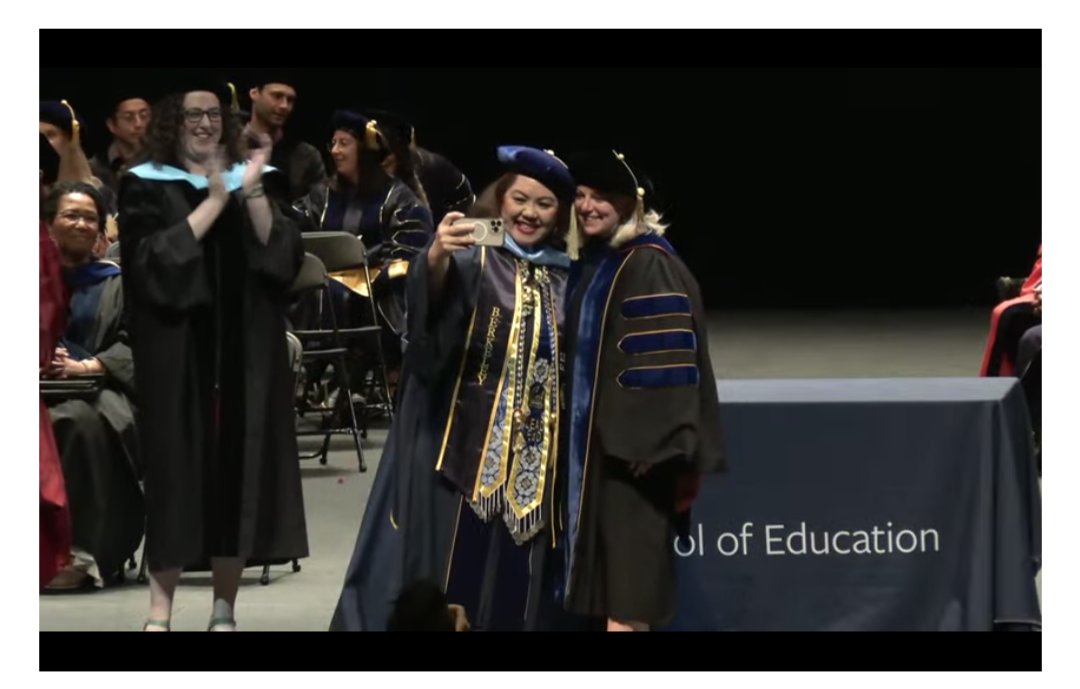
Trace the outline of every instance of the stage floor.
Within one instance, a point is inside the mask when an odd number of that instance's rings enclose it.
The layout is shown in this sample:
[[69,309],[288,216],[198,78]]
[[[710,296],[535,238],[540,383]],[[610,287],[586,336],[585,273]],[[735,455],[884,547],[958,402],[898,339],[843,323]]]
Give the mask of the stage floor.
[[[709,344],[716,375],[722,378],[803,378],[976,376],[979,368],[989,319],[988,309],[927,311],[809,311],[715,312],[709,314]],[[347,437],[336,438],[328,467],[305,461],[302,470],[311,556],[301,562],[303,571],[294,574],[288,565],[273,567],[270,586],[258,585],[259,569],[249,569],[244,576],[236,612],[240,630],[326,630],[333,612],[386,435],[385,429],[374,429],[364,445],[369,472],[358,474],[355,454]],[[135,583],[133,571],[126,583],[84,594],[40,596],[40,630],[88,630],[131,631],[140,629],[146,614],[149,596],[147,586]],[[211,589],[207,572],[184,575],[176,599],[173,621],[174,630],[204,630],[210,615]],[[317,439],[306,439],[301,449],[318,443]]]

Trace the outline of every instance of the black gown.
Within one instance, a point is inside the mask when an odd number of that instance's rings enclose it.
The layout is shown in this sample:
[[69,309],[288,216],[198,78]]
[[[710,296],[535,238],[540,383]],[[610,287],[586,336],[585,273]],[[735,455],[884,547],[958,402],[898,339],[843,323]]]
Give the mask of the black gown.
[[437,225],[447,213],[453,211],[466,213],[475,201],[475,197],[471,184],[466,176],[445,157],[439,154],[417,146],[412,153],[417,176],[429,201],[433,221]]
[[251,564],[305,557],[308,551],[285,334],[286,295],[303,259],[299,229],[272,204],[273,222],[268,245],[262,246],[236,193],[201,242],[195,239],[186,217],[209,193],[182,179],[166,180],[141,178],[139,169],[123,177],[120,200],[120,239],[140,412],[139,432],[145,463],[148,562],[152,569],[198,566],[215,556],[244,558]]

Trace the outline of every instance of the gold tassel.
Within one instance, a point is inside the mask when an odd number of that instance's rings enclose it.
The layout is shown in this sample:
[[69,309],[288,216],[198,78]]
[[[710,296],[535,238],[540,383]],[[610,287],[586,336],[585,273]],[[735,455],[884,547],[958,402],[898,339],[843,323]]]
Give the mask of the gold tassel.
[[60,159],[57,182],[70,181],[81,181],[90,183],[99,189],[102,185],[101,181],[94,177],[85,154],[81,146],[81,131],[72,106],[65,99],[60,102],[70,111],[72,122],[72,135],[68,143],[58,152]]
[[372,150],[378,150],[382,148],[379,142],[381,135],[377,127],[378,125],[377,121],[372,119],[367,122],[365,129],[365,143],[368,148]]
[[74,144],[80,145],[81,135],[80,126],[72,106],[65,100],[61,100],[61,104],[65,106],[69,111],[71,118],[71,126],[72,134],[71,139]]
[[567,254],[571,260],[577,260],[579,259],[584,240],[576,219],[576,209],[571,208],[569,215],[569,226],[566,238]]
[[230,92],[231,103],[230,104],[230,112],[234,115],[238,115],[240,110],[236,86],[231,82],[225,82]]

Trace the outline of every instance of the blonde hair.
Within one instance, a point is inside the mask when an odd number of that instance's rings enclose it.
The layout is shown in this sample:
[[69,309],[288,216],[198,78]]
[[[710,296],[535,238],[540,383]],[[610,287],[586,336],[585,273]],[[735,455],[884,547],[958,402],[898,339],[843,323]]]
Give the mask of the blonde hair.
[[670,226],[663,222],[660,214],[652,209],[645,210],[643,200],[639,198],[631,217],[617,227],[609,242],[612,247],[617,247],[622,245],[636,237],[648,234],[662,236]]
[[[633,211],[627,219],[621,222],[610,236],[608,243],[611,247],[616,248],[639,236],[650,234],[663,236],[670,225],[664,223],[660,213],[652,209],[646,209],[642,197],[637,197]],[[572,224],[566,240],[568,254],[572,260],[577,260],[585,240],[584,232],[576,220],[576,211],[574,215],[575,220]]]

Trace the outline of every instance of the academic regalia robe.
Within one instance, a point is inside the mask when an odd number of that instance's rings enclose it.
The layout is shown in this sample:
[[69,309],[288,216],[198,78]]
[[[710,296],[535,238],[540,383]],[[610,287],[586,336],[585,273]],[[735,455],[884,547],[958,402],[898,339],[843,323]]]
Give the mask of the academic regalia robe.
[[[689,508],[702,473],[720,471],[726,467],[715,381],[709,355],[702,298],[696,281],[665,239],[651,234],[636,238],[617,248],[593,245],[573,275],[566,336],[568,400],[559,473],[564,482],[558,502],[565,531],[563,596],[566,609],[578,614],[659,625],[671,619],[676,611],[673,544],[676,532],[686,528]],[[631,464],[650,465],[641,477],[631,475]]]
[[119,267],[107,261],[93,261],[65,271],[65,279],[71,295],[68,325],[60,345],[66,347],[71,358],[80,361],[94,356],[105,367],[104,386],[93,398],[71,399],[50,404],[49,411],[64,473],[72,518],[73,544],[93,556],[100,578],[105,579],[119,572],[127,558],[134,553],[143,537],[145,516],[139,478],[140,455],[132,399],[135,393],[134,367],[124,318],[123,285]]
[[430,204],[432,218],[436,225],[451,211],[466,213],[476,199],[471,184],[466,176],[444,156],[417,146],[412,154],[416,173]]
[[[462,605],[476,630],[531,629],[544,626],[546,558],[553,546],[550,515],[554,462],[554,425],[545,436],[540,421],[556,422],[558,352],[566,262],[534,263],[504,248],[473,247],[452,254],[448,278],[438,302],[431,301],[426,257],[413,262],[406,282],[410,339],[405,358],[401,402],[382,457],[331,627],[335,631],[383,630],[395,598],[403,587],[420,578],[435,581],[447,591],[450,602]],[[506,351],[524,337],[535,356],[521,366],[530,370],[516,380],[549,381],[550,387],[533,385],[527,394],[538,434],[518,445],[516,423],[511,430],[507,406],[494,403],[504,390]],[[489,449],[506,450],[500,474],[498,458],[481,468]],[[538,452],[539,465],[520,462],[518,448]],[[522,307],[525,292],[534,295],[533,308]],[[534,441],[542,436],[550,443],[542,452]]]
[[[345,231],[361,238],[369,252],[370,271],[378,307],[387,330],[384,334],[384,350],[393,366],[399,362],[401,347],[400,337],[404,334],[403,278],[390,279],[400,271],[380,270],[383,265],[392,261],[409,261],[415,252],[391,245],[395,243],[418,250],[429,240],[434,229],[430,212],[401,180],[391,179],[384,188],[375,193],[362,195],[352,191],[333,189],[324,184],[316,185],[308,195],[296,205],[303,218],[302,231]],[[340,302],[340,313],[347,314],[340,327],[357,327],[371,324],[370,306],[366,297],[353,292],[335,280],[330,284],[333,296]],[[327,311],[318,309],[313,296],[300,303],[291,315],[296,328],[330,328],[327,322],[317,323],[315,314]],[[362,270],[342,272],[341,276],[353,284],[361,282],[364,276]],[[357,364],[351,367],[357,379],[362,381],[366,367]]]
[[[203,240],[196,240],[186,217],[208,194],[207,180],[172,167],[148,163],[132,169],[122,182],[120,202],[120,240],[138,394],[140,438],[145,467],[148,560],[152,570],[198,565],[215,556],[241,557],[251,564],[304,557],[308,554],[284,316],[289,290],[303,260],[299,229],[272,203],[273,222],[267,246],[259,242],[243,202],[234,194]],[[244,167],[238,164],[224,175],[228,190],[238,190]]]
[[287,186],[282,195],[291,203],[303,198],[317,186],[325,181],[326,171],[322,155],[316,147],[286,133],[285,136],[273,146],[270,163],[275,168],[280,170]]

